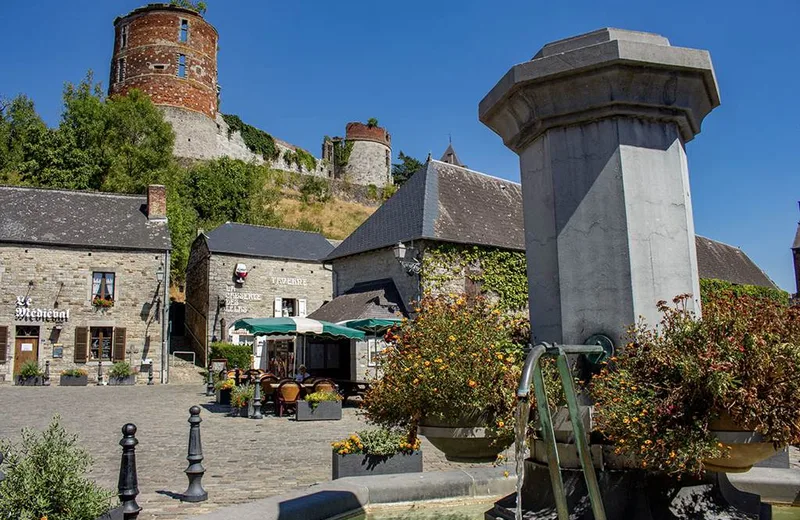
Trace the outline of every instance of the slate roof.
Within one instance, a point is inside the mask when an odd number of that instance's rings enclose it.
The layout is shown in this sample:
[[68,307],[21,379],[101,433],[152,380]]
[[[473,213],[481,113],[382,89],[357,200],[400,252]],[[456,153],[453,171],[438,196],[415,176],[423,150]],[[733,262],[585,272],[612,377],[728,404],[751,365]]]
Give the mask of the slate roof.
[[[522,209],[522,192],[519,184],[439,161],[430,160],[355,231],[340,244],[327,258],[334,259],[392,246],[399,242],[426,239],[447,242],[482,245],[520,251],[525,250]],[[716,278],[739,284],[748,284],[774,288],[775,284],[744,252],[735,247],[700,236],[696,240],[699,274],[701,278]],[[799,229],[796,247],[800,238]]]
[[798,223],[798,226],[795,238],[792,247],[792,249],[800,249],[800,223]]
[[334,247],[323,235],[316,233],[261,226],[227,222],[206,234],[209,251],[215,253],[309,261],[321,261],[333,251]]
[[128,195],[97,192],[58,190],[0,186],[0,242],[40,244],[133,250],[171,250],[170,236],[166,220],[148,220],[146,213],[147,198],[143,195]]
[[452,164],[456,166],[462,167],[466,167],[459,159],[451,143],[448,146],[448,147],[440,159],[441,162]]
[[357,284],[344,294],[337,297],[307,317],[314,319],[335,322],[350,320],[372,318],[395,318],[399,312],[406,316],[406,310],[398,291],[391,278]]
[[430,160],[371,216],[333,251],[328,258],[333,259],[391,246],[398,242],[425,239],[447,242],[483,245],[524,251],[521,185],[517,183],[497,178],[440,161]]
[[736,284],[747,284],[779,289],[772,280],[739,248],[698,235],[696,241],[698,268],[700,278],[724,280]]

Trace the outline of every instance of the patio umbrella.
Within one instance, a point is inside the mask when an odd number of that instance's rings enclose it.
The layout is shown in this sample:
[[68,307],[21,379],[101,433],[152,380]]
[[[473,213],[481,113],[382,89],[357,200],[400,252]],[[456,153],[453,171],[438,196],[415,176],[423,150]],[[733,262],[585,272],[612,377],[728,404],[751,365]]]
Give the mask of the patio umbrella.
[[286,317],[284,318],[249,318],[236,321],[233,327],[243,329],[254,335],[309,335],[334,338],[339,338],[363,340],[365,336],[364,332],[345,326],[324,321],[295,317]]
[[[403,319],[399,318],[368,318],[366,319],[352,320],[341,322],[342,325],[350,328],[373,333],[374,340],[376,343],[376,354],[377,352],[377,341],[379,332],[384,332],[390,328],[401,323]],[[376,378],[378,371],[376,363]]]

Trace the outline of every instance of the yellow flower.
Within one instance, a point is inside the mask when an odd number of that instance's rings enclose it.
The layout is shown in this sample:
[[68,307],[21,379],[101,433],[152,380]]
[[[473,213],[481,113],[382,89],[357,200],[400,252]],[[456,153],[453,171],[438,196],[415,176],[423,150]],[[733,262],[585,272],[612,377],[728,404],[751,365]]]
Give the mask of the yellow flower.
[[503,428],[505,426],[504,421],[501,420],[497,422],[497,426],[500,428]]
[[629,418],[625,417],[623,420],[624,425],[625,424],[629,424],[630,422]]
[[503,476],[507,478],[509,477],[509,473],[508,471],[504,471],[503,475],[505,475]]
[[632,420],[634,422],[638,422],[639,418],[637,417],[633,417]]
[[453,342],[456,341],[456,337],[454,335],[450,335],[449,338],[449,340]]
[[442,363],[442,358],[437,358],[433,361],[437,363]]
[[497,353],[497,357],[499,360],[503,360],[504,357],[502,353]]
[[426,360],[424,363],[424,364],[427,368],[428,365],[429,367],[431,363],[430,362],[430,361]]
[[673,451],[672,450],[669,454],[670,458],[674,458],[676,457],[676,453]]
[[648,439],[645,442],[646,445],[648,445],[652,444],[652,440]]
[[473,380],[470,379],[468,382],[468,386],[471,388],[473,388],[477,386],[477,382]]
[[515,358],[513,356],[509,356],[507,359],[507,360],[509,363],[513,363],[515,362]]

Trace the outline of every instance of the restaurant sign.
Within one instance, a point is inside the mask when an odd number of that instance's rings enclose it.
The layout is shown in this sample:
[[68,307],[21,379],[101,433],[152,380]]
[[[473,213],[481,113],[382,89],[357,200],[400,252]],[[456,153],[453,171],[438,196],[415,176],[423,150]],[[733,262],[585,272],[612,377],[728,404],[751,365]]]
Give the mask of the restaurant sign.
[[17,296],[16,301],[15,316],[15,320],[41,321],[48,322],[61,322],[68,321],[70,312],[69,310],[48,309],[34,308],[31,307],[31,298],[24,296]]
[[272,283],[276,285],[288,285],[303,286],[307,286],[308,282],[306,278],[298,278],[276,277],[271,277]]

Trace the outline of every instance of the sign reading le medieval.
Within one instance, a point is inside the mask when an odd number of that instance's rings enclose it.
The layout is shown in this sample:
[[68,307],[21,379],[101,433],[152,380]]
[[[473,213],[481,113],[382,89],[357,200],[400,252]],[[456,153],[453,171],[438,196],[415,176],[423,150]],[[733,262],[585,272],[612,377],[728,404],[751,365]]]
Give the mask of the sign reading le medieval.
[[17,296],[16,301],[15,316],[15,320],[44,321],[64,322],[69,320],[70,310],[44,309],[39,309],[31,308],[31,297]]

